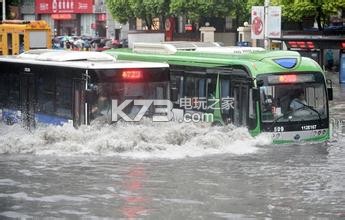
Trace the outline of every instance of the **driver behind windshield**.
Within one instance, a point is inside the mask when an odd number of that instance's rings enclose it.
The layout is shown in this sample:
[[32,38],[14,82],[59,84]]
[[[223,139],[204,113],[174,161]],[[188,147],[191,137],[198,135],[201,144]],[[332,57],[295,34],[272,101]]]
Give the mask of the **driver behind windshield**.
[[289,106],[290,108],[290,110],[294,111],[303,107],[307,105],[307,103],[305,99],[305,94],[303,90],[298,90],[295,97],[291,102]]

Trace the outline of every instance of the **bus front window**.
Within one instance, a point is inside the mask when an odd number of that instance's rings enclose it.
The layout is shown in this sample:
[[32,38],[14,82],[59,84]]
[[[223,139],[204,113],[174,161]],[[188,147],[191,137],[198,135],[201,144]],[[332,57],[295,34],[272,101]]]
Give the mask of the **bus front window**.
[[261,111],[263,122],[279,122],[302,121],[319,120],[327,118],[327,108],[326,110],[327,102],[324,84],[320,83],[304,83],[302,84],[283,84],[269,85],[260,87]]

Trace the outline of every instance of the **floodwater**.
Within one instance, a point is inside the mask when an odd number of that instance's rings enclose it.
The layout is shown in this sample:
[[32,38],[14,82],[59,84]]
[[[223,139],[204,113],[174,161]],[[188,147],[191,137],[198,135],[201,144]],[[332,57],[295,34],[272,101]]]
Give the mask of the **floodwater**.
[[224,127],[210,127],[205,124],[157,123],[153,125],[147,120],[138,125],[120,124],[112,126],[99,126],[83,127],[77,130],[68,126],[39,128],[31,133],[16,125],[12,126],[0,124],[0,219],[31,219],[36,218],[77,219],[81,218],[90,219],[345,219],[345,136],[341,124],[345,116],[345,87],[340,87],[335,83],[335,100],[331,105],[331,115],[334,127],[333,139],[328,143],[285,146],[270,145],[270,140],[265,134],[253,139],[244,128]]

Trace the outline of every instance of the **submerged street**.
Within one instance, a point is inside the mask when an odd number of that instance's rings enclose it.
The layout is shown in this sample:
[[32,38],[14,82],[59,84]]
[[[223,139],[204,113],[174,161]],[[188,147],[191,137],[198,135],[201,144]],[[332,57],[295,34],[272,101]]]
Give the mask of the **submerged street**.
[[177,123],[155,124],[145,121],[138,125],[122,124],[101,127],[97,125],[76,130],[70,127],[56,127],[40,128],[31,133],[16,125],[12,126],[0,124],[0,218],[32,218],[52,217],[66,219],[75,219],[83,217],[90,219],[260,219],[311,219],[315,218],[330,219],[345,219],[345,136],[341,123],[345,118],[344,110],[345,106],[345,87],[338,84],[336,75],[329,75],[334,81],[334,101],[330,103],[332,123],[334,128],[333,138],[330,142],[321,144],[287,145],[271,145],[268,136],[262,135],[253,139],[245,128],[221,127],[211,127],[201,124],[183,124]]

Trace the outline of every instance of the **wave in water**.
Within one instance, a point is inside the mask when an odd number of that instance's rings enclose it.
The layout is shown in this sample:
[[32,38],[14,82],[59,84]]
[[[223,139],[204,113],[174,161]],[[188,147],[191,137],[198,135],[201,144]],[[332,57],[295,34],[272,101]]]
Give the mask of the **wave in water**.
[[74,129],[71,125],[40,127],[30,132],[18,125],[10,126],[0,124],[0,154],[24,154],[70,156],[87,155],[112,156],[119,156],[133,158],[164,158],[175,159],[189,157],[196,157],[208,155],[229,153],[236,154],[242,154],[253,153],[257,151],[257,146],[262,145],[271,144],[271,139],[266,135],[261,135],[255,138],[251,137],[246,128],[240,128],[232,126],[213,127],[208,124],[179,123],[175,122],[163,123],[153,123],[149,120],[140,122],[140,124],[122,123],[118,123],[113,125],[95,124],[91,126],[83,126],[78,129]]

